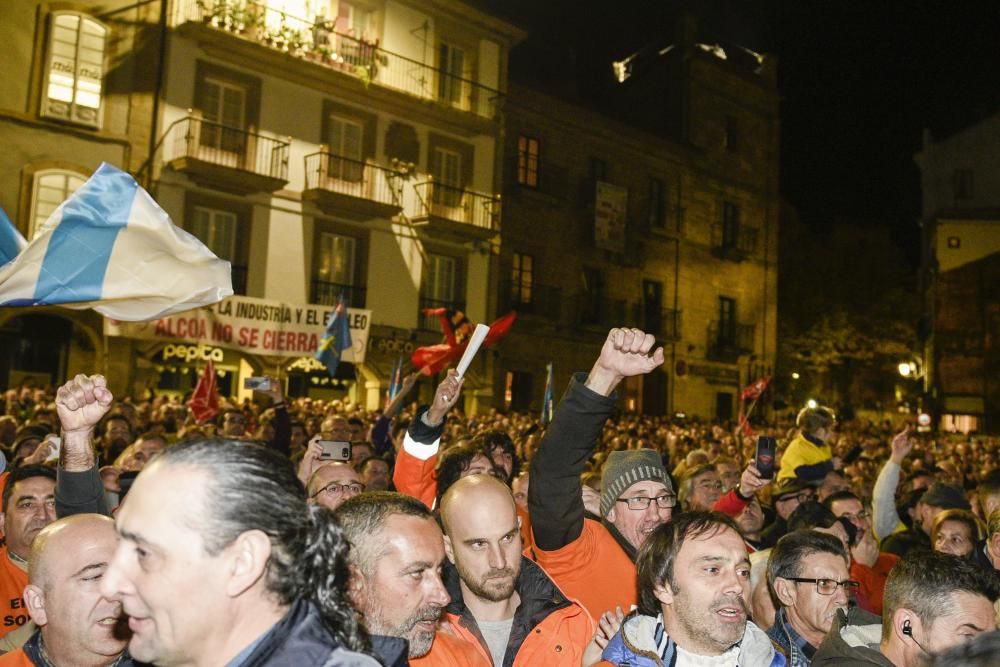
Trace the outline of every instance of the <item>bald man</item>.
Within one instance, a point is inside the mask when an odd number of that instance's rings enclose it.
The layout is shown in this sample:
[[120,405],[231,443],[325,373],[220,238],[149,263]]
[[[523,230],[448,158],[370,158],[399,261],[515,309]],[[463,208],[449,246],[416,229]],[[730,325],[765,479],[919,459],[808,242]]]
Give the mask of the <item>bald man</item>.
[[365,490],[365,486],[357,472],[350,464],[342,462],[331,462],[323,465],[315,470],[311,476],[307,485],[309,502],[334,510],[348,499],[361,493]]
[[494,665],[579,665],[594,633],[594,626],[589,615],[580,604],[565,597],[540,566],[521,555],[520,522],[510,489],[491,475],[475,475],[463,478],[450,487],[442,498],[441,515],[445,531],[445,550],[448,560],[442,575],[452,602],[446,607],[446,617],[455,631],[477,647]]
[[79,514],[53,522],[39,533],[32,546],[28,565],[29,583],[23,593],[30,617],[38,627],[21,649],[0,657],[0,666],[102,667],[115,664],[121,667],[128,667],[135,664],[125,651],[130,634],[119,602],[107,600],[99,591],[99,582],[115,551],[117,539],[113,520],[104,516],[93,514]]

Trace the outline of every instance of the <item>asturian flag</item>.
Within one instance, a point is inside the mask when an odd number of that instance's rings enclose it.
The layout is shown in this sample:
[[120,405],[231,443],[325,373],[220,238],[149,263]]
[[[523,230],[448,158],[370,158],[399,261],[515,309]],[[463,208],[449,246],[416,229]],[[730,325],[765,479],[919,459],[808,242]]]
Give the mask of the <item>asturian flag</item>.
[[347,309],[341,296],[331,317],[323,337],[314,358],[324,363],[331,378],[334,376],[342,354],[343,350],[350,348],[352,344],[347,315]]
[[541,421],[543,425],[548,425],[552,419],[554,408],[553,366],[551,362],[547,364],[547,379],[543,397],[541,416]]
[[233,294],[230,264],[216,257],[201,241],[173,224],[169,217],[130,175],[104,162],[91,178],[53,212],[30,242],[15,257],[0,268],[0,306],[59,305],[76,309],[91,308],[110,318],[125,321],[150,321],[178,312],[213,304]]

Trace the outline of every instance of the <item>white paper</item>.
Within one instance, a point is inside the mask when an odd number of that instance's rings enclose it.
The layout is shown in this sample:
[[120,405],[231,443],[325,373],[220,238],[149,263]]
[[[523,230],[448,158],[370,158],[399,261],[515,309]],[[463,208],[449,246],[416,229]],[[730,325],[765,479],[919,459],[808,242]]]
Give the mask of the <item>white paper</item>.
[[476,328],[472,335],[468,345],[457,367],[457,371],[459,378],[463,377],[468,367],[490,330],[489,326],[480,323],[476,325]]

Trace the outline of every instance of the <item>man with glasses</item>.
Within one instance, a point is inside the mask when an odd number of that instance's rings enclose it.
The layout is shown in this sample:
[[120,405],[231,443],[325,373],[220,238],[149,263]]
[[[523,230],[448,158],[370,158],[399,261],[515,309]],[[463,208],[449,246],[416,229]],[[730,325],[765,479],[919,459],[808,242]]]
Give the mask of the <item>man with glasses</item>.
[[872,529],[870,513],[858,497],[849,491],[842,491],[829,496],[823,504],[839,518],[848,521],[856,528],[856,539],[851,548],[851,577],[859,582],[861,594],[858,599],[865,602],[864,608],[874,614],[881,615],[883,607],[883,597],[886,581],[889,573],[898,561],[898,555],[880,552]]
[[772,547],[787,531],[787,520],[801,503],[814,498],[815,493],[811,486],[802,481],[793,478],[778,483],[772,494],[773,507],[775,512],[775,519],[764,531],[761,538],[762,548]]
[[347,500],[363,492],[365,487],[356,471],[348,463],[338,462],[331,462],[320,467],[310,477],[307,490],[310,503],[317,504],[332,510],[336,509]]
[[687,470],[678,483],[679,500],[683,508],[687,511],[709,511],[723,494],[724,486],[713,464],[706,464]]
[[769,585],[780,606],[768,635],[783,648],[792,667],[808,666],[821,643],[833,625],[839,609],[847,610],[852,596],[858,587],[858,582],[850,579],[848,555],[841,541],[834,536],[813,530],[801,530],[790,533],[779,540],[768,559],[767,574]]

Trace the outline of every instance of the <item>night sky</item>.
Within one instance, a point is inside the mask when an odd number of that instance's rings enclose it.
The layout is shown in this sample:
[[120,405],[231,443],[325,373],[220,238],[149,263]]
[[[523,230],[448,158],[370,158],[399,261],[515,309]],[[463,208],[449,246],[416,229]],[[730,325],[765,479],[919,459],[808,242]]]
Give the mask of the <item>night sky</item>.
[[[649,1],[478,0],[478,5],[529,30],[531,37],[512,53],[511,67],[513,79],[544,86],[560,95],[600,106],[613,86],[610,63],[649,45],[656,48],[672,43],[674,14],[682,4],[699,16],[702,41],[741,44],[779,57],[782,137],[782,195],[797,209],[802,222],[819,233],[842,220],[887,226],[914,266],[918,260],[919,173],[911,157],[920,149],[923,127],[930,127],[935,136],[943,136],[1000,110],[1000,5],[995,2],[912,2],[785,0],[738,2],[717,0]],[[567,82],[566,71],[577,72],[575,86]]]

